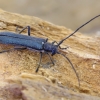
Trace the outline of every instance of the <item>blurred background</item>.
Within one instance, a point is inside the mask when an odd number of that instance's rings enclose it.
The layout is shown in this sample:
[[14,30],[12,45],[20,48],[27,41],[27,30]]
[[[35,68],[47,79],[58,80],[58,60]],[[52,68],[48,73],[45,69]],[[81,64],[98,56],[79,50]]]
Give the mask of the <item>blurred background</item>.
[[[58,25],[63,26],[64,26],[73,30],[74,30],[84,23],[92,18],[97,15],[100,14],[100,0],[7,0],[0,0],[0,8],[7,11],[11,12],[18,13],[25,15],[29,15],[38,17],[42,19]],[[98,35],[100,34],[100,18],[97,18],[89,24],[87,25],[79,31],[81,32],[90,34],[94,33]]]

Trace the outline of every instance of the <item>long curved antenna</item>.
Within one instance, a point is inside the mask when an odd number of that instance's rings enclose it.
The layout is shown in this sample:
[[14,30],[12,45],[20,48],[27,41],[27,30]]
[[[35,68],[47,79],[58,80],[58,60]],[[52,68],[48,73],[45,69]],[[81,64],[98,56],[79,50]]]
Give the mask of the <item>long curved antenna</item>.
[[82,25],[78,28],[71,34],[63,39],[58,43],[57,48],[60,44],[64,43],[62,42],[64,41],[68,38],[74,34],[80,29],[93,20],[100,16],[100,15],[98,15],[94,17],[84,24]]
[[79,77],[72,63],[68,57],[63,54],[59,52],[56,52],[66,58],[70,64],[75,73],[78,80],[79,88],[80,86],[80,82]]

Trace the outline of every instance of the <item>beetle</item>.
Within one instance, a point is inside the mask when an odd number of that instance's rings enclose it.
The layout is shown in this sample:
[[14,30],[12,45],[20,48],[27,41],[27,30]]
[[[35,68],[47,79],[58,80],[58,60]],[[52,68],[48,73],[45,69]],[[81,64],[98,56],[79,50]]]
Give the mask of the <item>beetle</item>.
[[[28,49],[32,49],[36,50],[40,52],[40,58],[39,63],[36,69],[36,72],[38,72],[41,62],[42,57],[42,53],[44,53],[48,54],[49,57],[53,65],[54,65],[54,63],[51,57],[52,56],[56,54],[59,54],[66,58],[70,64],[74,71],[78,80],[79,84],[80,87],[79,77],[72,63],[68,57],[63,54],[64,53],[59,52],[58,48],[60,49],[64,49],[59,46],[67,39],[73,35],[81,28],[87,24],[91,21],[100,16],[100,15],[98,15],[93,18],[89,20],[89,21],[82,25],[78,28],[72,33],[68,36],[63,39],[58,43],[55,41],[51,43],[48,42],[48,39],[46,39],[35,37],[31,37],[30,34],[30,26],[28,26],[24,27],[21,31],[18,32],[19,34],[17,34],[13,32],[0,32],[0,43],[5,44],[9,44],[17,46],[19,46],[12,49],[6,50],[0,52],[1,53],[7,52],[13,50],[21,50]],[[27,35],[23,35],[19,33],[21,33],[26,29],[28,29],[28,37]],[[49,54],[50,52],[51,54],[51,55]],[[18,31],[18,29],[16,30]],[[56,42],[56,46],[55,44]]]

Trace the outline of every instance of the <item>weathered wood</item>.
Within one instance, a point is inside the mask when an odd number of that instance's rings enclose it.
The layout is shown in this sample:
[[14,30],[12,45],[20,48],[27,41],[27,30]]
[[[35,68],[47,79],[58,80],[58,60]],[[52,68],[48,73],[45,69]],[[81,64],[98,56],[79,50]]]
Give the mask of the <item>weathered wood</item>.
[[[46,62],[50,62],[48,56],[44,55],[42,63],[43,64],[40,69],[38,73],[34,73],[38,63],[39,53],[34,51],[27,50],[19,51],[14,51],[7,53],[0,54],[0,78],[1,82],[0,84],[1,88],[0,90],[2,90],[3,85],[4,87],[4,91],[0,94],[1,98],[4,98],[3,93],[7,95],[7,100],[13,100],[12,96],[17,94],[16,90],[14,95],[12,92],[8,98],[8,94],[9,95],[8,91],[14,91],[13,89],[13,84],[15,84],[14,87],[18,87],[18,92],[19,94],[19,90],[22,94],[22,95],[17,97],[15,96],[13,97],[20,98],[24,98],[23,100],[27,100],[25,98],[30,98],[39,100],[38,96],[42,97],[41,98],[40,100],[59,100],[57,99],[66,100],[81,100],[79,99],[84,100],[84,98],[91,98],[91,100],[99,100],[100,98],[96,97],[90,95],[100,96],[100,55],[100,49],[99,45],[100,43],[99,38],[86,36],[78,32],[74,35],[65,41],[64,42],[61,46],[62,47],[66,47],[66,46],[70,47],[66,50],[59,50],[63,53],[70,58],[75,67],[80,79],[80,88],[78,85],[77,79],[75,74],[70,66],[70,65],[63,56],[57,55],[53,57],[55,61],[55,66],[52,66]],[[10,31],[15,32],[16,28],[17,25],[21,28],[22,28],[28,25],[31,26],[31,36],[35,36],[44,38],[48,38],[50,42],[54,41],[55,40],[58,42],[66,36],[72,33],[73,31],[64,27],[55,25],[51,23],[47,22],[35,17],[31,16],[16,14],[7,12],[0,9],[0,31]],[[9,48],[13,48],[13,46],[3,45],[5,44],[0,44],[0,50],[4,50]],[[39,88],[37,88],[37,92],[36,92],[38,95],[34,95],[34,98],[33,96],[34,92],[35,86],[38,87],[37,83],[38,85],[39,83]],[[46,83],[45,84],[44,78],[45,78],[50,81]],[[46,67],[50,67],[51,66],[51,68],[43,68],[42,66]],[[49,85],[51,87],[51,90],[48,90]],[[48,92],[47,96],[46,93],[43,96],[44,92]],[[88,95],[84,95],[80,93],[90,94]],[[26,34],[27,30],[22,34]],[[7,80],[4,85],[3,84],[5,80]],[[10,86],[8,81],[10,81],[11,87]],[[44,90],[45,91],[43,92],[40,88]],[[26,74],[23,75],[24,71]],[[17,77],[16,81],[15,82],[15,78]],[[5,91],[7,88],[7,92]],[[24,89],[21,88],[24,87]],[[32,84],[34,85],[29,85]],[[60,91],[62,92],[57,92]]]

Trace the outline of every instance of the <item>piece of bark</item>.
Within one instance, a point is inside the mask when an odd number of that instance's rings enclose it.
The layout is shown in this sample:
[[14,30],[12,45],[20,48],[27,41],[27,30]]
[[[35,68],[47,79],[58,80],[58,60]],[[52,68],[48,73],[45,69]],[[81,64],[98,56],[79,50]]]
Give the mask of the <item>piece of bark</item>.
[[[28,50],[14,51],[0,54],[0,76],[1,84],[0,82],[1,90],[0,88],[1,95],[0,93],[1,98],[5,98],[11,100],[13,100],[13,95],[16,97],[16,100],[20,98],[20,99],[23,98],[23,100],[35,100],[33,99],[40,100],[59,100],[77,100],[81,98],[81,100],[86,100],[91,97],[91,100],[99,100],[100,98],[98,97],[91,96],[91,95],[100,96],[100,65],[100,52],[99,42],[100,44],[99,38],[86,36],[81,34],[82,33],[74,33],[76,34],[66,40],[61,44],[61,47],[70,47],[66,50],[60,50],[60,52],[66,55],[72,62],[79,76],[80,80],[80,88],[78,85],[78,81],[76,76],[73,70],[70,65],[64,57],[60,55],[54,55],[53,58],[55,62],[55,66],[50,66],[53,64],[48,64],[50,61],[47,55],[43,54],[42,64],[41,68],[40,68],[38,73],[35,73],[35,71],[39,61],[39,53],[33,50]],[[51,23],[47,22],[35,17],[31,16],[16,14],[7,12],[0,9],[0,31],[8,31],[15,32],[16,28],[16,26],[20,27],[20,30],[24,27],[29,25],[31,28],[31,36],[36,36],[42,38],[48,38],[49,42],[56,41],[58,42],[73,32],[73,31],[64,27],[55,25]],[[37,95],[33,95],[35,90],[34,86],[36,86],[36,84],[43,85],[44,91],[48,92],[48,94],[42,95],[45,93],[42,91],[40,91],[40,88],[37,88]],[[0,51],[12,48],[15,46],[0,44]],[[43,78],[40,77],[44,77],[47,78],[50,82],[45,83]],[[13,84],[15,83],[14,87],[17,87],[17,93],[13,88]],[[10,94],[8,93],[12,91],[16,92],[15,93],[15,94]],[[17,81],[13,80],[16,76],[18,77]],[[27,35],[27,29],[26,31],[21,34],[23,34]],[[50,89],[49,87],[49,92],[45,86],[51,87]],[[22,92],[24,91],[23,87],[25,87],[26,92]],[[10,86],[8,80],[15,82],[10,82]],[[80,93],[84,93],[89,95],[84,95]],[[10,96],[5,97],[5,94]],[[27,73],[24,76],[23,73]],[[30,82],[26,81],[30,79]],[[30,84],[34,84],[31,87]],[[52,88],[56,88],[53,91]],[[69,96],[67,97],[70,93],[70,98]],[[38,98],[40,97],[38,96],[42,97],[44,98]],[[2,87],[3,89],[4,91],[2,91]],[[57,91],[61,91],[61,93],[59,92]],[[6,82],[3,81],[7,80]],[[32,79],[29,78],[32,77]],[[7,89],[8,92],[6,92]],[[34,83],[33,81],[34,78]],[[74,96],[72,95],[75,94]]]

